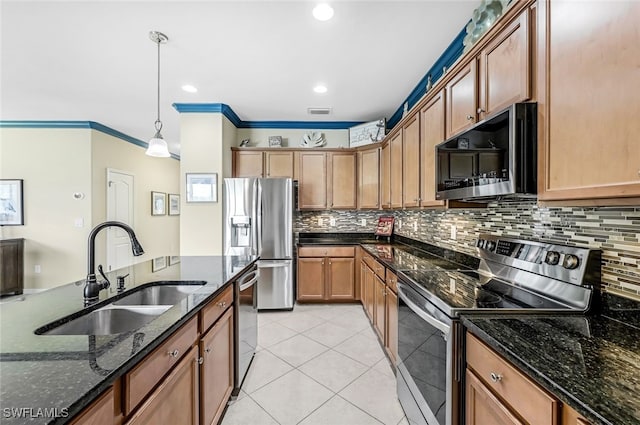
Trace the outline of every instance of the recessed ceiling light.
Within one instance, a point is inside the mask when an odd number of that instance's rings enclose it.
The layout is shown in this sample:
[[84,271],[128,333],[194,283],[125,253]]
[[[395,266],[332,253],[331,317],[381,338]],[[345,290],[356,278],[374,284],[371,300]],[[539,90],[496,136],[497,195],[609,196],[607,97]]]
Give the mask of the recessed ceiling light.
[[329,4],[325,3],[320,3],[314,8],[312,12],[314,17],[318,20],[322,21],[326,21],[332,18],[334,14],[334,10]]
[[192,85],[187,84],[182,86],[182,90],[183,90],[190,93],[195,93],[198,91],[196,87]]
[[326,93],[328,89],[327,88],[326,86],[322,84],[317,84],[313,89],[314,92],[317,93],[321,94]]

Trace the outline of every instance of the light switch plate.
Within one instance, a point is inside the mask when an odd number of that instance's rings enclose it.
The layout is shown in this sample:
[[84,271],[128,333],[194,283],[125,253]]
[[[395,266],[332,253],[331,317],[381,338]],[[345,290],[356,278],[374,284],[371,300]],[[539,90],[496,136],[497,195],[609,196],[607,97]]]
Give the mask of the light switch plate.
[[323,226],[324,224],[324,222],[322,218],[320,217],[317,222],[318,226]]
[[336,223],[336,222],[335,218],[331,217],[330,220],[330,226],[335,227]]
[[452,278],[450,278],[450,285],[449,289],[451,293],[455,293],[456,291],[456,280]]
[[366,226],[366,219],[362,218],[364,219],[361,219],[361,226],[364,226],[362,227]]
[[37,274],[41,273],[41,265],[35,265],[34,268],[34,273],[39,273]]
[[418,226],[417,221],[414,221],[413,224],[413,231],[416,232],[418,231]]
[[454,224],[453,226],[452,224],[450,234],[450,239],[455,240],[457,239],[457,228]]

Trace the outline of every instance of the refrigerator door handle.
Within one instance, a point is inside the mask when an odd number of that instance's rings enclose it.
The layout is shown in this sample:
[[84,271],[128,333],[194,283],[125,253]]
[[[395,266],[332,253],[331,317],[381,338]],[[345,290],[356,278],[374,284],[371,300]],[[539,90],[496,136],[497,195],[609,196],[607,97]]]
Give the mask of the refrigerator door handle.
[[260,184],[260,180],[256,180],[256,191],[257,195],[256,202],[256,212],[255,210],[257,226],[255,226],[254,237],[255,244],[256,248],[254,254],[257,255],[261,255],[262,249],[262,185]]
[[284,260],[275,262],[263,261],[259,261],[258,263],[258,267],[261,268],[271,268],[286,267],[290,266],[291,262],[291,260]]

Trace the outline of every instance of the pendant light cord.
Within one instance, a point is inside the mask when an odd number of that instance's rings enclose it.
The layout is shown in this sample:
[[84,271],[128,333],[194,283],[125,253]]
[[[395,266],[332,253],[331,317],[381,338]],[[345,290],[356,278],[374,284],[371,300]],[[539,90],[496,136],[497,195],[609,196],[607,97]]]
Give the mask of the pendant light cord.
[[160,119],[160,45],[161,43],[159,37],[156,43],[157,43],[157,119],[155,123],[155,127],[158,132],[162,129],[162,123]]

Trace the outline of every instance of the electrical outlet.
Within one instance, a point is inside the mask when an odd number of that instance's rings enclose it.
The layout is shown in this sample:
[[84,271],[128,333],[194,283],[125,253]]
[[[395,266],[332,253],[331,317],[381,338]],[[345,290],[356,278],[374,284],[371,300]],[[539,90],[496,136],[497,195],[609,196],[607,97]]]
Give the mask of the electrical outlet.
[[336,221],[334,217],[331,217],[330,220],[330,226],[335,227],[336,225]]
[[413,231],[416,232],[418,231],[418,226],[417,221],[414,221],[413,224]]
[[399,230],[402,229],[402,220],[398,220],[398,228]]
[[367,222],[366,224],[366,219],[362,218],[364,219],[361,219],[361,226],[364,226],[362,227],[366,226]]
[[455,225],[451,225],[450,235],[450,239],[452,240],[456,240],[457,238],[457,228]]
[[34,268],[34,272],[38,274],[41,273],[41,265],[35,265]]
[[74,226],[77,228],[81,228],[84,227],[84,219],[80,217],[81,218],[75,218],[74,222]]
[[450,285],[449,289],[451,293],[455,293],[456,291],[456,280],[452,278],[450,278]]
[[319,216],[317,223],[317,225],[321,227],[322,226],[324,225],[324,220],[320,217]]

